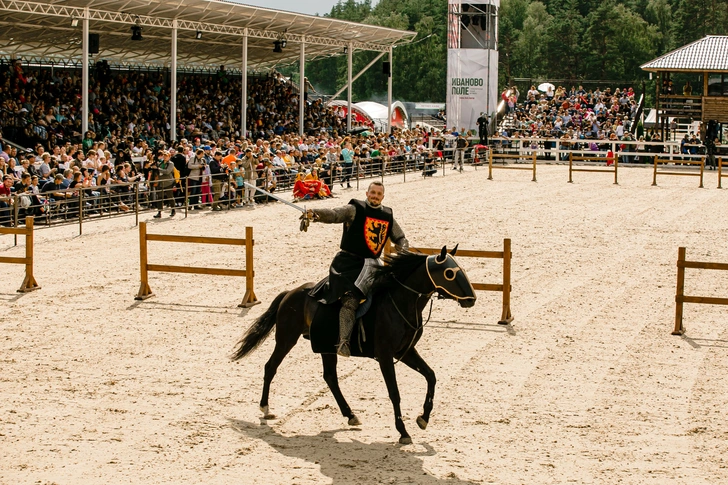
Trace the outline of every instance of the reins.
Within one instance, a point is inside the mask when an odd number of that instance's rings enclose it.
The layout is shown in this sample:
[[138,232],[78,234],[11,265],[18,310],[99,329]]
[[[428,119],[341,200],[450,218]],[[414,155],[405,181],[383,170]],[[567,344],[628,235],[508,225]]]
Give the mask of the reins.
[[415,312],[415,325],[413,325],[401,311],[390,293],[387,293],[395,309],[399,315],[409,327],[413,329],[414,331],[413,337],[405,351],[403,352],[401,357],[394,362],[395,366],[403,358],[412,347],[417,337],[418,331],[422,330],[426,324],[430,321],[433,303],[432,298],[434,291],[429,293],[422,293],[415,290],[402,283],[395,277],[393,277],[394,281],[407,290],[417,295],[415,302],[415,306],[421,297],[426,296],[430,303],[430,307],[427,320],[420,324],[417,320],[417,312]]

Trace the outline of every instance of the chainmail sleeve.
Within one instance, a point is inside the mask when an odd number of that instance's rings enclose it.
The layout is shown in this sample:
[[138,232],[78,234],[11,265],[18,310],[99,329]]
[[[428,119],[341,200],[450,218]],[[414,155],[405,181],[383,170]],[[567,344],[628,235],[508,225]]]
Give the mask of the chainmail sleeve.
[[405,236],[404,232],[399,225],[396,220],[394,220],[390,234],[390,238],[395,245],[395,249],[398,251],[405,251],[409,249],[409,243]]
[[356,214],[356,210],[354,206],[348,203],[347,205],[338,207],[333,209],[314,209],[313,211],[315,215],[315,221],[318,222],[330,224],[341,223],[353,223]]

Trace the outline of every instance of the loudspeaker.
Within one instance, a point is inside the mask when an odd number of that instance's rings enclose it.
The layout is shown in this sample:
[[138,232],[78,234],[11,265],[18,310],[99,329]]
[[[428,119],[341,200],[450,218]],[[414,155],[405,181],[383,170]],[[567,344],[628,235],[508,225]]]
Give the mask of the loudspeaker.
[[99,34],[91,33],[89,34],[88,43],[88,53],[91,54],[95,54],[99,53],[99,42],[100,38]]
[[391,69],[390,62],[386,61],[382,63],[382,73],[388,76],[391,76]]

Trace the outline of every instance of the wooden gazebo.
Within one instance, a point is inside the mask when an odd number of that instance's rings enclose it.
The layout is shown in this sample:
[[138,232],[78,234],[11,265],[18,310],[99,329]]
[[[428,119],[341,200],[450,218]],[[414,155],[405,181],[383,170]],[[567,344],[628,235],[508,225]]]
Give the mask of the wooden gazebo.
[[[708,36],[670,52],[641,66],[643,70],[656,74],[656,122],[664,134],[672,117],[686,122],[701,121],[703,133],[709,127],[716,130],[715,134],[720,134],[722,124],[728,123],[728,36]],[[676,83],[678,79],[685,82]]]

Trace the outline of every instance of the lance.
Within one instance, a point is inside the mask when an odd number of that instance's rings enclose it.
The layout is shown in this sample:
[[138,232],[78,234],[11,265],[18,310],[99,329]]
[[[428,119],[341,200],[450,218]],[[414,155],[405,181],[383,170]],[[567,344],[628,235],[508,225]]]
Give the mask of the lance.
[[297,210],[303,213],[301,217],[301,221],[300,230],[306,232],[310,224],[311,220],[308,216],[308,213],[305,207],[301,207],[296,205],[261,188],[247,182],[243,182],[244,186],[257,191],[265,195]]

